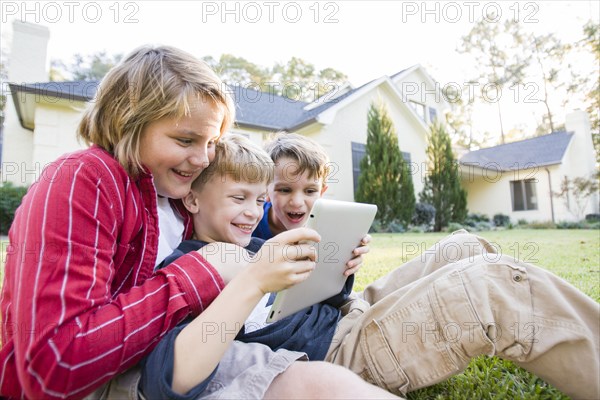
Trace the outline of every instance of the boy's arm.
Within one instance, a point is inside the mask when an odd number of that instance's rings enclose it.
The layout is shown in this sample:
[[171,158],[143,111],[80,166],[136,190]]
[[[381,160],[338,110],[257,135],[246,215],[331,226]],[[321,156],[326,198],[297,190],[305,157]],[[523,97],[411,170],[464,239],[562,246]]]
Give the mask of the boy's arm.
[[[174,350],[174,362],[172,388],[176,393],[185,393],[210,376],[249,315],[264,294],[285,289],[306,279],[314,268],[316,255],[313,247],[307,244],[296,244],[301,241],[319,241],[321,237],[314,231],[303,227],[280,234],[276,242],[267,241],[255,257],[245,264],[212,303],[180,332],[175,341]],[[219,259],[223,255],[223,266],[230,266],[231,256],[215,253],[208,256]],[[233,257],[238,254],[236,249],[221,245],[221,249],[232,250]]]
[[206,245],[197,252],[210,263],[219,273],[226,285],[241,271],[242,268],[246,267],[252,258],[250,252],[244,248],[236,244],[221,242],[214,242]]

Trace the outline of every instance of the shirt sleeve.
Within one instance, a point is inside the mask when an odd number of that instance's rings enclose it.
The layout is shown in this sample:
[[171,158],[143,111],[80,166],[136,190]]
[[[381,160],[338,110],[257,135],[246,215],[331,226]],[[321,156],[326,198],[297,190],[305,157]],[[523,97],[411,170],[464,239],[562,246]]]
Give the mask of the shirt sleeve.
[[[9,358],[2,360],[3,368],[10,364],[15,369],[24,398],[81,398],[112,378],[134,365],[147,355],[163,336],[187,316],[199,314],[220,292],[224,284],[217,271],[198,254],[189,254],[164,268],[148,279],[136,281],[134,265],[116,270],[115,265],[126,265],[132,254],[137,254],[144,249],[134,249],[120,243],[123,230],[129,229],[125,208],[128,183],[100,162],[92,169],[88,163],[64,161],[44,171],[38,183],[31,187],[16,215],[10,238],[13,249],[7,258],[5,287],[2,300],[3,314],[10,304],[10,321],[3,322],[3,343],[14,348]],[[125,287],[123,282],[138,282]]]
[[184,395],[176,393],[172,390],[172,385],[174,365],[174,343],[177,336],[187,324],[181,324],[172,330],[162,339],[158,345],[143,362],[142,375],[140,383],[140,390],[146,399],[192,400],[197,398],[206,388],[217,371],[218,365],[210,376],[198,384]]

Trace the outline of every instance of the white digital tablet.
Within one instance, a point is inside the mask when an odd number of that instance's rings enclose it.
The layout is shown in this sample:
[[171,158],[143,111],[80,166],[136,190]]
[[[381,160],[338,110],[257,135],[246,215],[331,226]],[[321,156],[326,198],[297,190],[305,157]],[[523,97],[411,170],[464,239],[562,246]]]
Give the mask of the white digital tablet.
[[312,305],[325,300],[341,292],[345,284],[347,278],[343,273],[346,269],[345,265],[353,256],[352,252],[368,232],[377,211],[377,205],[332,200],[320,198],[315,202],[309,216],[306,226],[317,231],[321,237],[321,241],[315,245],[317,252],[316,267],[306,280],[285,290],[278,292],[267,318],[267,322],[274,322]]

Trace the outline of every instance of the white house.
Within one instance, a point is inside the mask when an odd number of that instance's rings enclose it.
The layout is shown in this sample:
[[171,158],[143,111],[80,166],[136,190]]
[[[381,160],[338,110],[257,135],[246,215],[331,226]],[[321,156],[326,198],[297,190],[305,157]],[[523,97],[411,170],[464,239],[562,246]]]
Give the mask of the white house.
[[586,199],[575,197],[572,193],[560,198],[553,194],[559,192],[564,178],[571,180],[578,177],[594,179],[596,170],[595,157],[588,115],[582,111],[576,111],[566,116],[566,132],[555,132],[538,137],[470,152],[460,158],[460,167],[462,183],[468,194],[468,207],[470,212],[484,213],[489,216],[500,213],[510,216],[512,221],[524,220],[531,221],[570,221],[582,219],[587,213],[599,213],[598,192]]
[[[390,76],[384,76],[357,88],[345,87],[312,103],[303,102],[239,86],[230,88],[237,107],[236,127],[232,131],[244,134],[258,143],[265,142],[271,133],[278,131],[295,132],[312,138],[323,145],[331,158],[332,172],[329,182],[328,197],[343,200],[353,200],[356,181],[367,135],[367,112],[372,102],[385,103],[396,130],[403,155],[413,166],[415,192],[419,192],[423,186],[422,175],[426,159],[425,150],[429,123],[443,115],[448,106],[435,83],[422,66],[417,65]],[[42,168],[62,154],[82,147],[75,135],[77,124],[87,102],[92,101],[99,82],[48,82],[39,74],[33,78],[19,77],[9,85],[12,99],[7,102],[12,114],[7,115],[3,152],[2,180],[29,185],[40,175]],[[22,31],[32,25],[16,22],[12,48],[24,51]],[[29,55],[28,62],[45,65],[45,45],[37,44],[35,57]],[[47,33],[36,36],[39,42],[48,43]]]
[[[258,143],[264,142],[273,132],[282,131],[298,133],[312,138],[323,145],[331,158],[332,168],[327,197],[343,200],[353,200],[367,133],[367,112],[373,102],[384,102],[396,129],[402,154],[410,162],[416,194],[422,190],[427,167],[425,150],[429,124],[439,117],[443,118],[448,105],[435,82],[419,64],[390,76],[384,76],[356,88],[346,86],[311,103],[294,100],[238,86],[230,88],[237,107],[236,125],[232,130],[247,136]],[[514,220],[560,221],[578,219],[588,213],[598,213],[598,196],[592,196],[584,210],[576,213],[575,198],[568,204],[550,194],[559,191],[563,178],[588,177],[596,171],[595,160],[588,118],[584,112],[579,111],[568,115],[566,123],[567,132],[558,132],[535,138],[471,152],[460,159],[460,178],[468,194],[468,211],[492,215],[503,212]],[[99,82],[47,82],[46,51],[49,35],[47,28],[15,21],[9,76],[10,80],[2,155],[2,181],[10,181],[19,185],[28,185],[38,177],[44,167],[62,154],[84,147],[76,139],[76,126],[88,102],[93,100]]]

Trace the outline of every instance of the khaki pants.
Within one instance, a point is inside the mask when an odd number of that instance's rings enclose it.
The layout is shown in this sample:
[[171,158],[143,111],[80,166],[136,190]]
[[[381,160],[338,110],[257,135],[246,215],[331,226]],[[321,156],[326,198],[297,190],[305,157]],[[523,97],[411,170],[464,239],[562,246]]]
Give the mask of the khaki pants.
[[363,293],[346,305],[326,360],[349,368],[368,381],[399,395],[440,382],[464,370],[472,357],[484,354],[497,356],[513,361],[574,398],[598,399],[600,395],[599,341],[600,305],[563,280],[540,268],[495,253],[494,248],[486,240],[459,230],[442,241],[431,249],[367,287]]

